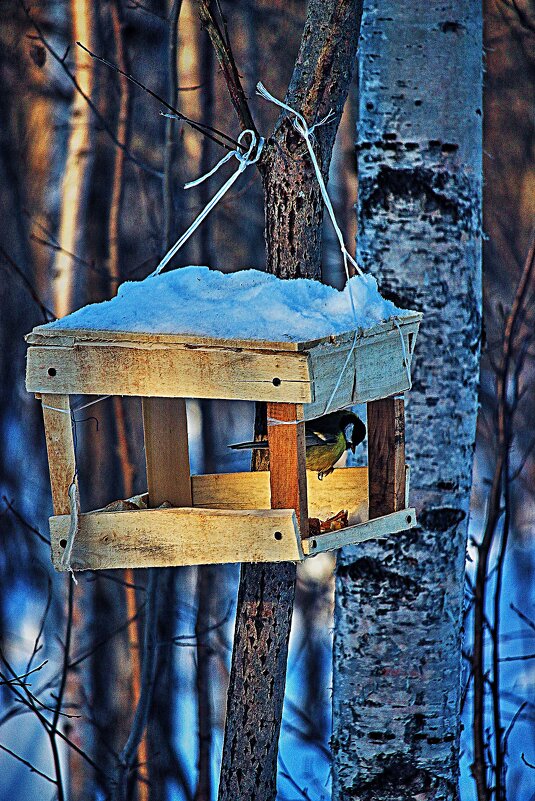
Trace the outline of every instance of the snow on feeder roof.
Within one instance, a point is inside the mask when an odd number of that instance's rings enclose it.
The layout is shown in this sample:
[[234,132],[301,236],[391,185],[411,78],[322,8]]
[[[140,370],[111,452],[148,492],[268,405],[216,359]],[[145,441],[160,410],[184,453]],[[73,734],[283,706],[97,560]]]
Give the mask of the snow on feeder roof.
[[[399,309],[391,302],[380,297],[375,277],[368,275],[354,276],[342,291],[310,279],[281,280],[273,275],[254,270],[245,270],[228,274],[202,267],[191,266],[147,278],[139,282],[126,282],[120,286],[116,297],[108,301],[89,305],[40,329],[53,331],[77,329],[163,334],[182,334],[223,339],[292,342],[309,341],[358,329],[364,330],[391,318],[412,316],[413,312]],[[349,294],[351,290],[355,304],[356,318],[353,313]]]

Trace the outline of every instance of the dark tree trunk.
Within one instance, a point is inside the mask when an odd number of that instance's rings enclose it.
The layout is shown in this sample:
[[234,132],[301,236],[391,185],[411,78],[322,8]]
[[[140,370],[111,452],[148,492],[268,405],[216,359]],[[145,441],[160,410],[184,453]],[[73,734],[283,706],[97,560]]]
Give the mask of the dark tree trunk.
[[[285,674],[296,577],[295,563],[242,565],[228,701],[219,801],[266,801],[275,799],[278,745],[285,685]],[[284,112],[280,118],[266,148],[261,167],[265,193],[267,265],[269,271],[283,278],[311,277],[320,279],[322,206],[316,180],[304,143]],[[319,160],[326,176],[336,132],[355,63],[362,8],[361,0],[310,0],[300,49],[286,98],[288,104],[303,114],[310,125],[333,110],[334,118],[316,131]]]

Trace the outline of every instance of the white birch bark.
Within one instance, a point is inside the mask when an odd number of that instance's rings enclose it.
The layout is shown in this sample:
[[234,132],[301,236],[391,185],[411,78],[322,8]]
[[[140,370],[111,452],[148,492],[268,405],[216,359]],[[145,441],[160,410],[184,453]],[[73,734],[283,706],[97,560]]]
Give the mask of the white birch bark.
[[[56,316],[61,317],[72,311],[75,305],[76,275],[76,260],[72,257],[83,255],[81,247],[86,226],[88,183],[92,158],[92,112],[83,96],[75,88],[73,97],[67,155],[61,190],[61,206],[58,239],[62,250],[57,251],[54,265],[53,290],[53,306]],[[93,39],[93,4],[88,0],[71,0],[72,30],[72,42],[81,41],[88,49],[95,50]],[[87,97],[92,95],[94,81],[94,67],[92,59],[75,44],[72,48],[74,60],[74,73],[78,84]]]
[[360,108],[357,143],[359,178],[358,221],[358,259],[365,269],[376,275],[384,294],[403,306],[425,312],[413,372],[413,388],[407,397],[407,459],[411,466],[411,503],[418,505],[420,528],[384,542],[366,544],[342,554],[338,560],[334,660],[334,798],[364,801],[443,801],[457,799],[460,681],[460,645],[464,563],[477,404],[481,303],[481,106],[482,76],[481,7],[471,0],[391,0],[386,4],[373,0],[365,3],[360,56]]

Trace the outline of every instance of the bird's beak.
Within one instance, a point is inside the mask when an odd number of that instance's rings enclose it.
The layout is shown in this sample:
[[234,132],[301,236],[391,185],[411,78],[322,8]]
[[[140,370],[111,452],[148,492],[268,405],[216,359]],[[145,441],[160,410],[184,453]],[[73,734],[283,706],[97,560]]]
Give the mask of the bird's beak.
[[350,448],[353,453],[355,453],[356,447],[356,445],[355,444],[351,444]]

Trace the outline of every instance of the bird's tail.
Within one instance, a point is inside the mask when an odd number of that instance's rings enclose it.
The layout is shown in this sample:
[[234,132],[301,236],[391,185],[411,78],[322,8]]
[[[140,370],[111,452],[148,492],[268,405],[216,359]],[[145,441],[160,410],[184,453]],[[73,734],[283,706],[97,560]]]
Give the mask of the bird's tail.
[[227,447],[235,450],[252,449],[268,449],[268,442],[265,440],[258,440],[260,441],[255,441],[232,444]]

